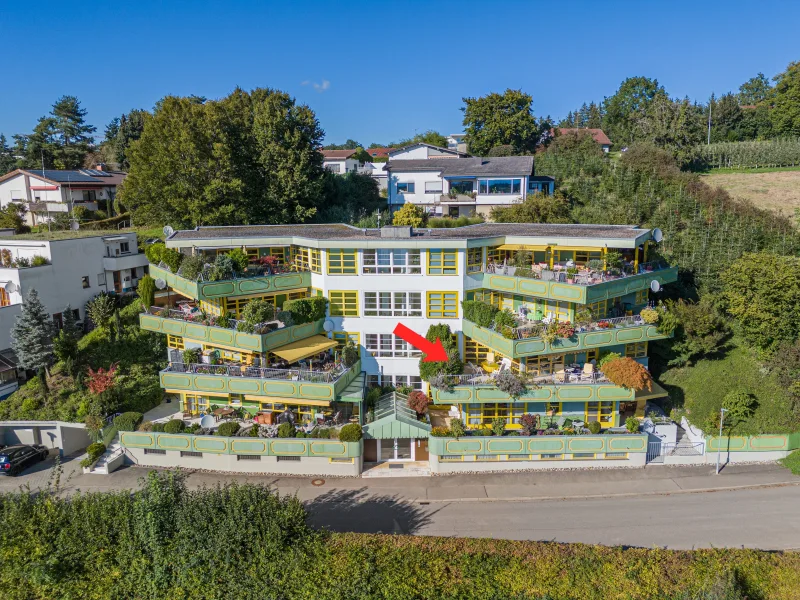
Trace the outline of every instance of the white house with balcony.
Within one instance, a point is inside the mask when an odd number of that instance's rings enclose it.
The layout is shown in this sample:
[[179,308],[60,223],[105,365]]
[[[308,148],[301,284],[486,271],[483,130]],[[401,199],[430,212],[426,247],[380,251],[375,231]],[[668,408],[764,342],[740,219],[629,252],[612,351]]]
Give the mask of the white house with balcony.
[[352,172],[359,173],[371,173],[372,169],[370,164],[359,160],[356,157],[358,150],[322,150],[323,158],[323,168],[335,174],[343,174]]
[[[64,307],[69,304],[77,320],[85,321],[85,304],[100,292],[119,293],[135,290],[139,280],[146,272],[148,261],[144,253],[138,253],[136,233],[103,235],[96,232],[80,231],[34,234],[0,237],[0,356],[7,356],[11,345],[10,332],[26,298],[31,289],[35,289],[56,327],[61,327]],[[3,365],[0,360],[0,379],[2,381]],[[15,376],[10,384],[17,385]],[[0,398],[4,395],[0,384]]]
[[431,214],[439,215],[460,216],[488,215],[493,207],[521,202],[528,194],[539,193],[552,194],[554,190],[554,178],[534,175],[534,156],[493,157],[474,157],[451,151],[449,157],[395,158],[394,152],[385,169],[388,174],[388,203],[391,210],[396,210],[405,203],[410,202],[420,205]]
[[112,204],[115,197],[117,188],[125,178],[125,173],[105,170],[101,164],[97,169],[66,170],[44,169],[18,169],[0,177],[0,207],[4,208],[11,203],[18,203],[24,206],[28,212],[26,216],[27,222],[31,226],[47,222],[59,213],[71,214],[74,208],[83,207],[87,210],[94,211]]

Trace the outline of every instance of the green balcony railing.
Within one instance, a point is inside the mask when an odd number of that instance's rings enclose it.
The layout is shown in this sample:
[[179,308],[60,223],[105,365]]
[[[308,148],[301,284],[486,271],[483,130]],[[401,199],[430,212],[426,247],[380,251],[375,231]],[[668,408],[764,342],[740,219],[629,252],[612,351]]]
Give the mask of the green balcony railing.
[[[601,329],[575,333],[571,338],[560,338],[552,343],[547,343],[540,337],[532,337],[525,339],[509,339],[498,332],[480,326],[464,318],[462,328],[463,333],[470,338],[510,358],[517,358],[537,355],[570,352],[579,352],[595,348],[662,339],[670,337],[658,331],[657,326],[630,321],[613,328]],[[606,321],[613,322],[614,318]]]
[[236,348],[249,352],[267,352],[293,342],[301,340],[323,332],[324,319],[305,324],[282,328],[263,335],[240,332],[233,329],[206,325],[179,318],[159,316],[167,312],[155,308],[160,314],[140,313],[140,325],[142,329],[170,335],[183,337],[202,342]]
[[363,451],[363,442],[344,442],[336,440],[320,439],[225,437],[207,435],[169,434],[150,432],[120,432],[120,444],[126,448],[197,452],[215,454],[316,457],[339,458],[352,458],[361,456]]
[[342,373],[336,375],[329,373],[296,369],[261,369],[254,367],[227,367],[223,365],[186,365],[175,362],[160,372],[160,384],[163,389],[198,393],[219,394],[238,394],[247,396],[291,398],[321,401],[335,401],[361,371],[361,364],[359,360],[356,364]]
[[483,456],[517,454],[528,454],[533,455],[544,454],[625,453],[644,453],[647,449],[647,435],[635,434],[619,434],[615,435],[593,435],[553,436],[548,435],[488,437],[468,436],[458,438],[430,437],[428,443],[429,453],[438,456]]
[[[518,401],[559,402],[620,401],[631,401],[635,399],[634,390],[617,386],[609,382],[596,382],[568,381],[556,383],[552,378],[548,382],[536,383],[537,387],[529,387],[527,391],[519,397]],[[504,403],[513,401],[509,395],[499,389],[489,381],[482,383],[480,377],[470,376],[456,376],[453,387],[449,390],[431,389],[431,399],[436,404]],[[471,377],[475,382],[470,382]]]
[[175,274],[165,268],[151,264],[149,268],[151,277],[158,279],[164,279],[168,286],[184,295],[199,300],[211,300],[244,295],[273,293],[293,289],[311,287],[311,275],[309,271],[291,272],[272,275],[249,277],[218,281],[192,281]]
[[490,273],[482,273],[482,287],[491,290],[528,296],[573,302],[579,304],[588,304],[607,299],[618,298],[648,288],[654,279],[661,285],[677,281],[677,266],[635,274],[590,284],[570,283]]

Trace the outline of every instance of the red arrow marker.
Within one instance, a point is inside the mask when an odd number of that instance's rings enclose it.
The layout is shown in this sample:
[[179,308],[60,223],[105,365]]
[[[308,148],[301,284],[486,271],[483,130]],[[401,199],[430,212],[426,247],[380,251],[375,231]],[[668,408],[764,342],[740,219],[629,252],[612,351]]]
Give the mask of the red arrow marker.
[[449,358],[439,338],[436,339],[435,343],[418,334],[399,322],[394,330],[394,334],[421,351],[426,355],[423,359],[424,362],[447,361]]

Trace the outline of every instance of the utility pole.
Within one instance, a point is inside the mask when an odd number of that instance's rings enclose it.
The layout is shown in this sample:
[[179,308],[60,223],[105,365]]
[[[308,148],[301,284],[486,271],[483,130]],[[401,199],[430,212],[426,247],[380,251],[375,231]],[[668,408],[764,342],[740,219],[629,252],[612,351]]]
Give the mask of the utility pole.
[[720,410],[720,423],[718,443],[718,453],[716,465],[716,474],[718,475],[720,471],[721,445],[723,430],[724,413],[728,410],[722,407]]

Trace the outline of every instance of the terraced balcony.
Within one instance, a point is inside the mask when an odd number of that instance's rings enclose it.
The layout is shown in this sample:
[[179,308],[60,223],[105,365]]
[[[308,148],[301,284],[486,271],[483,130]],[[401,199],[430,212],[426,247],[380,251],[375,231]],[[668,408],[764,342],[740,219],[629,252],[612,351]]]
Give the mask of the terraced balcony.
[[327,402],[333,401],[343,394],[353,380],[357,378],[361,371],[361,363],[359,361],[350,368],[342,368],[331,371],[316,371],[301,369],[282,369],[241,366],[173,363],[160,372],[160,383],[162,388],[172,392],[191,392],[216,396],[241,395],[246,399],[259,400],[266,397],[291,398]]
[[364,442],[344,442],[326,439],[311,439],[228,437],[182,434],[169,434],[150,432],[120,432],[120,444],[125,448],[148,449],[218,454],[276,456],[297,456],[337,458],[350,458],[362,456]]
[[518,358],[536,355],[584,351],[589,349],[662,339],[670,337],[658,331],[657,326],[644,323],[639,315],[602,320],[583,328],[577,328],[575,334],[569,338],[559,338],[549,344],[541,336],[541,327],[522,327],[506,332],[510,338],[495,330],[482,327],[464,318],[462,327],[463,333],[470,338],[507,357]]
[[252,334],[238,331],[234,328],[227,328],[206,325],[194,321],[182,311],[155,307],[151,307],[147,313],[140,314],[140,325],[142,329],[170,335],[183,337],[209,344],[239,349],[243,351],[263,353],[323,332],[324,319],[312,322],[274,330],[265,334]]
[[311,274],[307,271],[288,272],[275,274],[269,274],[265,272],[256,270],[249,276],[234,279],[217,281],[193,281],[173,273],[167,268],[150,264],[149,271],[152,278],[164,280],[170,288],[188,297],[198,300],[209,300],[255,294],[264,294],[293,289],[311,287]]
[[568,283],[565,276],[559,275],[553,281],[540,278],[520,277],[499,272],[471,275],[472,282],[480,281],[480,287],[506,293],[573,302],[579,304],[589,304],[609,299],[618,298],[648,288],[655,279],[661,285],[677,281],[678,267],[654,265],[650,266],[640,265],[640,273],[628,275],[623,274],[617,277],[588,277],[584,279],[575,279],[573,283]]
[[523,402],[579,402],[602,401],[632,401],[636,398],[634,390],[617,386],[603,378],[601,374],[583,375],[560,374],[536,377],[525,393],[515,400],[494,385],[490,375],[462,375],[448,376],[451,387],[447,390],[432,388],[430,396],[434,404],[457,404]]

